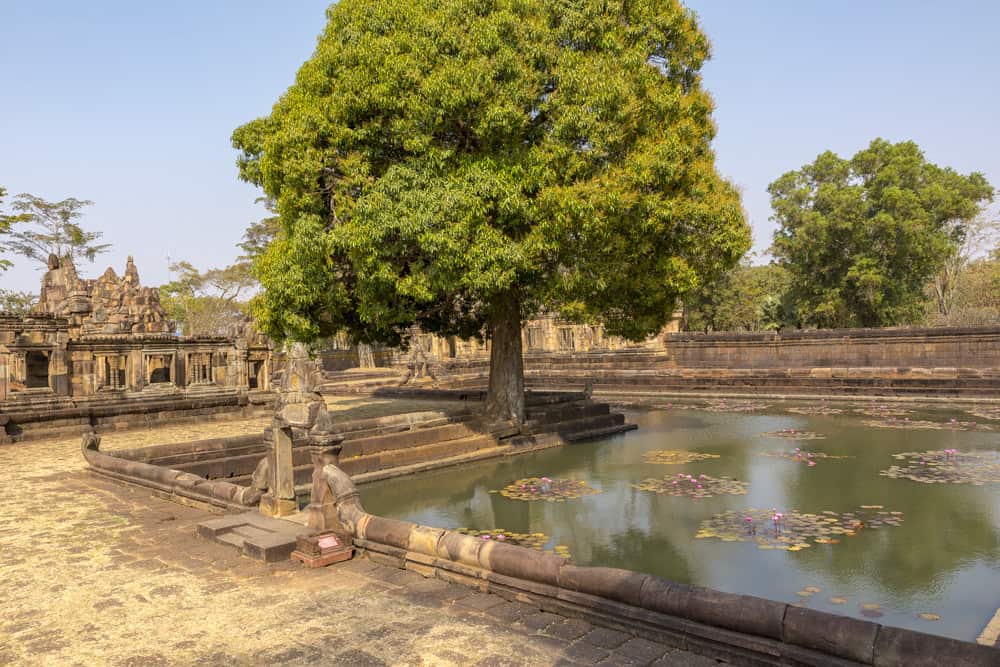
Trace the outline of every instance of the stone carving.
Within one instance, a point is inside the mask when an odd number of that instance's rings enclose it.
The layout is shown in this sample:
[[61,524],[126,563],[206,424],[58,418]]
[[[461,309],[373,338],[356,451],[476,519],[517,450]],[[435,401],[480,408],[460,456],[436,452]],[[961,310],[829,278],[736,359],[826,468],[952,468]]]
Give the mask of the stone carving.
[[158,289],[141,287],[138,271],[132,257],[128,257],[124,275],[120,279],[110,266],[97,280],[80,279],[71,258],[58,258],[51,254],[48,263],[49,269],[43,278],[39,301],[33,312],[69,318],[71,326],[79,327],[81,334],[100,334],[105,335],[150,333],[171,334],[176,328],[160,302]]
[[89,451],[97,452],[99,449],[101,441],[101,436],[93,429],[83,432],[81,447],[84,452]]
[[[294,448],[304,446],[312,446],[314,460],[326,451],[339,453],[339,443],[344,439],[337,432],[324,400],[315,390],[321,376],[318,366],[303,343],[294,343],[289,347],[271,428],[265,436],[267,455],[254,473],[253,483],[267,489],[261,500],[260,511],[271,516],[282,516],[299,511],[294,486]],[[323,504],[323,499],[314,497],[312,502]]]

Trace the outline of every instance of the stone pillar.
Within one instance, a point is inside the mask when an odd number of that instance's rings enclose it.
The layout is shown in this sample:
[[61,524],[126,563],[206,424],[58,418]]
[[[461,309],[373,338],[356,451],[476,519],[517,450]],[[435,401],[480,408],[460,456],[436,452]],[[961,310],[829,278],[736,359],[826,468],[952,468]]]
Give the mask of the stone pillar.
[[284,516],[298,512],[294,486],[293,446],[292,431],[291,427],[274,427],[272,431],[273,436],[267,444],[267,453],[269,477],[268,484],[268,492],[262,496],[260,504],[260,511],[264,514],[271,516]]
[[314,467],[312,479],[311,496],[310,504],[307,509],[309,528],[316,531],[341,533],[345,531],[339,519],[333,497],[323,474],[323,467],[328,464],[339,465],[342,437],[338,436],[326,436],[322,438],[314,438],[315,444],[309,447]]
[[375,363],[371,345],[363,343],[359,343],[357,347],[359,368],[366,369],[375,367]]

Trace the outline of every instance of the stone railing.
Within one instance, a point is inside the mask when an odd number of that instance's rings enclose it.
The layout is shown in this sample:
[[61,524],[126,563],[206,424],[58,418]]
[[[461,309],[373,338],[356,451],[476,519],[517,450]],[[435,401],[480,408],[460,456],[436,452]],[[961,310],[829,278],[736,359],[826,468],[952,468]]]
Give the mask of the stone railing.
[[[152,464],[138,459],[149,455],[149,450],[125,450],[108,453],[100,451],[101,437],[92,431],[83,435],[81,449],[84,457],[94,471],[105,476],[153,489],[182,501],[187,500],[231,511],[245,511],[256,506],[260,501],[262,492],[253,486],[242,486],[218,479],[211,480],[192,473],[174,469],[168,466]],[[200,443],[185,443],[178,445],[170,445],[178,454]],[[225,442],[213,440],[200,442],[205,444],[218,442],[222,446]]]
[[310,527],[319,530],[345,530],[354,536],[356,546],[371,559],[516,600],[530,602],[552,612],[579,617],[688,650],[740,664],[841,666],[858,665],[924,667],[974,667],[1000,664],[1000,652],[994,648],[797,607],[785,603],[675,583],[651,575],[614,568],[577,566],[560,557],[517,546],[484,540],[454,532],[368,514],[363,508],[358,490],[348,476],[333,463],[335,452],[318,463],[314,477],[314,503],[310,507]]

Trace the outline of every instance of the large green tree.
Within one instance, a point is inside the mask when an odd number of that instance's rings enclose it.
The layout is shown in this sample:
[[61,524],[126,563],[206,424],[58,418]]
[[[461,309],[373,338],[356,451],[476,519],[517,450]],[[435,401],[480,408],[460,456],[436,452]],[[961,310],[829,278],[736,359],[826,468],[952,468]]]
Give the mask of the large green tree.
[[891,143],[879,138],[848,160],[827,151],[799,170],[786,173],[768,187],[777,226],[772,251],[791,275],[793,296],[803,321],[824,327],[889,326],[918,320],[922,314],[925,286],[963,240],[968,221],[974,218],[984,202],[992,200],[993,189],[980,172],[964,175],[928,162],[914,142]]
[[96,256],[107,251],[112,245],[99,243],[103,233],[85,230],[77,220],[83,216],[82,209],[94,202],[70,198],[54,203],[30,194],[19,194],[11,207],[17,212],[17,222],[27,225],[27,229],[19,226],[9,234],[9,239],[6,243],[7,249],[28,259],[46,264],[50,254],[62,258],[94,260]]
[[735,264],[748,248],[750,238],[736,189],[716,173],[713,150],[712,100],[701,84],[700,69],[710,51],[694,15],[675,0],[342,0],[328,9],[328,22],[315,51],[268,116],[239,127],[233,134],[242,178],[259,185],[275,203],[284,229],[255,267],[264,290],[253,306],[259,325],[273,337],[308,341],[344,330],[357,341],[401,344],[414,323],[429,332],[492,339],[487,411],[494,418],[522,421],[524,414],[521,320],[544,309],[580,321],[604,321],[608,332],[639,340],[663,327],[680,295]]

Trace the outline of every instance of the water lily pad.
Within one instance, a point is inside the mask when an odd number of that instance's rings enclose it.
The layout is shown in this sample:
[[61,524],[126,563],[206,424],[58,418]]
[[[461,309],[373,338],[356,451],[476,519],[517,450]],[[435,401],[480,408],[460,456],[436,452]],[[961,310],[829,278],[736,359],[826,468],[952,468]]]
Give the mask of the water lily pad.
[[703,453],[680,450],[653,450],[643,453],[643,460],[647,463],[674,465],[679,464],[686,464],[702,460],[720,458],[720,456],[716,454]]
[[982,406],[970,411],[969,409],[968,414],[977,417],[992,420],[1000,420],[1000,406]]
[[[759,548],[781,550],[794,552],[809,548],[814,544],[832,545],[840,543],[840,539],[828,537],[832,535],[855,536],[859,531],[901,525],[903,517],[895,516],[884,510],[862,509],[858,511],[839,514],[828,510],[818,514],[795,511],[779,512],[775,509],[765,510],[752,508],[738,512],[731,510],[717,514],[701,522],[696,537],[700,539],[716,538],[724,541],[755,542]],[[721,536],[731,536],[727,540]]]
[[680,474],[659,479],[651,478],[632,485],[633,488],[676,497],[707,498],[720,494],[743,495],[747,493],[747,483],[725,477],[716,478],[703,474],[697,475]]
[[532,501],[541,500],[552,502],[558,502],[578,498],[585,495],[600,493],[600,490],[592,488],[585,482],[574,480],[543,477],[534,477],[516,480],[499,491],[501,496],[514,500]]
[[[968,484],[977,485],[1000,483],[1000,452],[961,452],[955,449],[919,452],[905,452],[892,455],[895,459],[903,461],[905,465],[893,465],[879,473],[883,476],[894,479],[905,479],[928,484],[937,483]],[[896,517],[899,513],[890,513],[890,517]]]
[[732,401],[720,400],[718,401],[713,401],[700,407],[700,409],[711,412],[736,412],[745,413],[754,412],[768,408],[770,405],[759,402],[749,401]]
[[822,406],[813,406],[793,407],[787,408],[787,411],[791,413],[815,416],[822,416],[842,414],[844,410],[840,408],[836,408],[820,405]]
[[765,432],[758,434],[762,437],[778,438],[792,440],[815,440],[826,439],[825,435],[819,433],[808,431],[804,431],[793,429],[782,429],[777,431]]
[[865,425],[876,428],[888,428],[910,430],[943,430],[966,431],[993,431],[996,427],[974,421],[960,421],[952,419],[948,422],[938,422],[927,420],[911,420],[907,418],[888,417],[883,419],[863,420]]
[[[801,450],[800,448],[795,448],[790,450],[777,450],[758,452],[758,455],[773,458],[779,458],[799,463],[805,464],[811,467],[816,465],[819,461],[828,460],[845,459],[851,457],[838,455],[833,455],[822,452]],[[770,435],[766,433],[760,435]],[[807,438],[798,438],[801,439],[809,439]]]
[[865,408],[856,409],[857,413],[875,417],[886,417],[901,416],[910,414],[914,411],[886,404],[879,404],[873,403]]

